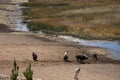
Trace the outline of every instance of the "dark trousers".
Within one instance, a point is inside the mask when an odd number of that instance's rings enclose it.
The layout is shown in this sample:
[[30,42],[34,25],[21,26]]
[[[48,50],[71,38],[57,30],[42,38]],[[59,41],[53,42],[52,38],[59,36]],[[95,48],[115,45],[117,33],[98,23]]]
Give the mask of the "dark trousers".
[[68,56],[64,56],[64,62],[68,62]]

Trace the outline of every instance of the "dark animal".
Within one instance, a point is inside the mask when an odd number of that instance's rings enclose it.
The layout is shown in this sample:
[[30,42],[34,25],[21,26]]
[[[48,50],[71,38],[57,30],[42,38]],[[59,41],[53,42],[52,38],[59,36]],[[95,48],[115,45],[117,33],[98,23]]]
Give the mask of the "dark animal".
[[84,63],[84,60],[88,59],[88,57],[84,55],[77,55],[75,56],[77,61],[77,62]]
[[93,55],[93,60],[98,60],[97,54],[95,52]]
[[36,55],[33,51],[32,56],[34,61],[37,61],[37,53]]
[[64,62],[68,62],[68,56],[66,54],[64,57]]

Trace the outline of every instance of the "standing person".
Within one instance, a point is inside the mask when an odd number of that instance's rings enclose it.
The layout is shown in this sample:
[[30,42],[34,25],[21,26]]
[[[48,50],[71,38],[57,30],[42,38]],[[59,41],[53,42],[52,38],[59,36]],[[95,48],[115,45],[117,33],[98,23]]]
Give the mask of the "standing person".
[[95,52],[93,55],[93,60],[98,60],[97,54]]
[[75,73],[74,78],[76,80],[78,80],[78,77],[77,77],[80,71],[80,68],[79,67],[75,69]]
[[65,51],[64,56],[64,62],[68,62],[68,51]]

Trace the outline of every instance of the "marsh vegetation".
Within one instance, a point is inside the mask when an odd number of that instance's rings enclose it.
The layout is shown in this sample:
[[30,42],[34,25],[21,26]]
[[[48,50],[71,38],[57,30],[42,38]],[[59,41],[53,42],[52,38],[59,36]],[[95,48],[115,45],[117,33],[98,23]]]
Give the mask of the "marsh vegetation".
[[28,9],[23,10],[24,19],[28,20],[32,20],[32,22],[28,23],[28,28],[33,31],[37,31],[41,30],[47,33],[62,34],[64,34],[76,36],[80,38],[87,39],[97,39],[116,40],[120,40],[120,0],[29,0],[29,2],[22,5],[28,6],[30,8]]

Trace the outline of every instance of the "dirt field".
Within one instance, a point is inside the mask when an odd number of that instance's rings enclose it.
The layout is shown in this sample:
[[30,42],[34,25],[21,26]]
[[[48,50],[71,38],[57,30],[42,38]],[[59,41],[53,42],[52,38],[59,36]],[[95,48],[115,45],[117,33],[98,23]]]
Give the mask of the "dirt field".
[[[4,75],[8,76],[12,73],[11,72],[13,65],[13,60],[16,59],[18,64],[20,68],[19,77],[23,77],[23,72],[30,62],[32,63],[32,69],[34,72],[34,78],[37,78],[47,80],[73,80],[74,73],[74,69],[78,67],[82,68],[81,69],[81,71],[79,75],[79,79],[86,80],[119,80],[120,76],[119,77],[120,71],[120,66],[119,62],[111,59],[106,58],[105,56],[99,55],[99,60],[97,61],[93,61],[91,56],[89,50],[93,50],[102,51],[103,54],[107,54],[107,51],[104,49],[81,46],[78,46],[74,44],[61,39],[56,38],[58,37],[53,37],[42,35],[38,35],[36,36],[32,33],[22,33],[14,32],[12,33],[0,33],[0,75]],[[89,57],[89,59],[83,64],[77,63],[75,60],[75,53],[80,53],[78,54],[86,53]],[[66,50],[70,51],[69,52],[69,60],[73,61],[69,63],[67,63],[63,62],[63,55]],[[37,62],[32,61],[32,55],[31,57],[33,50],[36,54],[37,53],[39,61]]]

